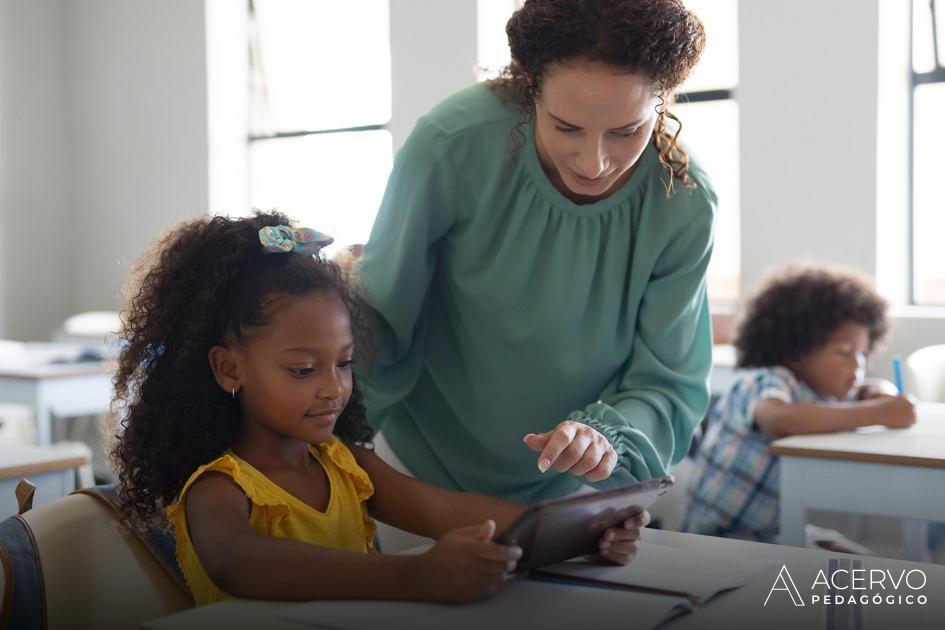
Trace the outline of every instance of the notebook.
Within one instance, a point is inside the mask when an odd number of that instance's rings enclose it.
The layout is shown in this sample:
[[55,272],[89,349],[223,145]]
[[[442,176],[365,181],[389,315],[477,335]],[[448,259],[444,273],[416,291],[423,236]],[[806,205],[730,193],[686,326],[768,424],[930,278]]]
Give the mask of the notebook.
[[748,583],[752,577],[777,561],[734,556],[730,553],[672,547],[643,541],[637,544],[637,554],[628,565],[617,566],[576,560],[545,566],[531,571],[531,576],[537,578],[614,588],[685,598],[697,606],[702,605],[718,593],[740,587]]

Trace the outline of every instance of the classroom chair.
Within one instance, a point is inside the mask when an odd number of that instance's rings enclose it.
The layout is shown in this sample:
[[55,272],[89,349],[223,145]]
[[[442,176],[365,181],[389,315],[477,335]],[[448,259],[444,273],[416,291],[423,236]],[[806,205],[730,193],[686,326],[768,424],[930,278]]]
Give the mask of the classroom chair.
[[909,384],[908,391],[924,402],[945,402],[945,344],[925,346],[911,353],[906,360],[907,374]]

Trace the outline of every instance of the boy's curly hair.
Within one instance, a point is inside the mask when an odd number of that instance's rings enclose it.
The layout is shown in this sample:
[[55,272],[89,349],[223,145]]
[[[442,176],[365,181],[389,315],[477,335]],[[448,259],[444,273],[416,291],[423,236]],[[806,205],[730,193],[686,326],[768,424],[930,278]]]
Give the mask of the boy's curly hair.
[[[251,218],[204,217],[182,223],[157,242],[136,264],[126,309],[123,313],[123,345],[114,381],[113,413],[121,426],[112,455],[118,473],[120,506],[128,517],[145,521],[176,498],[188,478],[198,467],[213,460],[233,445],[242,425],[239,403],[217,385],[208,362],[208,351],[228,337],[241,343],[269,321],[269,306],[276,296],[326,292],[340,296],[350,311],[353,331],[361,342],[362,316],[339,268],[321,255],[263,254],[258,235],[264,226],[291,225],[287,216],[274,212],[258,212]],[[337,422],[334,433],[347,441],[366,442],[374,437],[356,384],[349,402]]]
[[813,267],[792,266],[784,269],[769,278],[746,303],[737,323],[734,343],[738,368],[781,366],[798,359],[824,345],[831,333],[846,322],[855,322],[869,328],[869,351],[884,338],[888,330],[887,303],[872,287],[868,280],[852,271]]
[[[526,0],[523,6],[513,14],[506,27],[512,60],[499,77],[489,83],[491,89],[520,108],[522,117],[513,131],[517,137],[513,147],[520,148],[525,139],[521,127],[531,121],[534,114],[534,100],[540,93],[543,80],[554,64],[580,59],[607,64],[621,72],[641,75],[649,79],[662,102],[653,135],[660,162],[668,174],[667,194],[672,193],[672,181],[677,178],[687,187],[695,186],[688,173],[689,157],[678,141],[682,123],[667,108],[671,103],[673,90],[682,83],[699,60],[705,44],[704,28],[698,17],[684,6],[681,0]],[[676,129],[671,131],[666,119],[674,120]]]

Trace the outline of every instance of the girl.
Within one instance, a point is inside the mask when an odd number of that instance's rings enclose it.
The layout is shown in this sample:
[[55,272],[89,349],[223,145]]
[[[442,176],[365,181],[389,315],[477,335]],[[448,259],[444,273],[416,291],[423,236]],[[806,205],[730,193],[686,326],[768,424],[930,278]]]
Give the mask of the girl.
[[818,268],[791,268],[771,278],[747,304],[736,334],[737,376],[710,415],[708,428],[696,458],[695,481],[690,489],[690,502],[682,529],[689,532],[774,542],[778,533],[779,458],[768,453],[769,441],[787,435],[849,431],[861,426],[880,425],[901,429],[915,423],[914,405],[885,380],[862,381],[866,358],[885,334],[888,327],[885,301],[862,279],[854,274]]
[[[141,260],[140,280],[125,311],[125,340],[115,381],[116,401],[124,429],[115,450],[123,509],[130,515],[147,519],[163,506],[174,530],[179,562],[198,605],[233,595],[252,598],[305,599],[325,598],[407,599],[464,602],[487,596],[502,583],[522,551],[490,541],[495,531],[520,515],[522,506],[488,496],[444,491],[395,472],[364,446],[373,438],[351,370],[355,349],[351,321],[360,315],[337,268],[317,251],[332,240],[311,230],[289,228],[287,217],[273,212],[242,219],[204,217],[180,225]],[[384,557],[373,550],[374,523],[371,516],[438,541],[426,554]],[[600,544],[602,555],[615,563],[629,562],[645,514],[605,533]]]

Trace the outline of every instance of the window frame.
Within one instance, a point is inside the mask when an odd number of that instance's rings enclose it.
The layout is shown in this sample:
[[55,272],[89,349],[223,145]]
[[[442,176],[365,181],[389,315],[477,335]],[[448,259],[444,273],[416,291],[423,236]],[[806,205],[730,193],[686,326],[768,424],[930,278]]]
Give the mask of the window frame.
[[928,0],[927,8],[930,13],[931,33],[935,66],[930,72],[916,72],[913,54],[916,37],[915,18],[916,2],[910,2],[910,31],[908,40],[910,67],[910,76],[908,100],[909,121],[908,144],[908,159],[909,181],[907,207],[907,301],[910,306],[941,306],[929,304],[919,304],[916,299],[916,273],[917,267],[915,259],[916,252],[915,235],[915,156],[916,126],[915,97],[916,89],[922,85],[941,83],[945,84],[945,66],[942,62],[942,53],[939,49],[938,30],[941,25],[937,24],[936,4],[940,0]]

